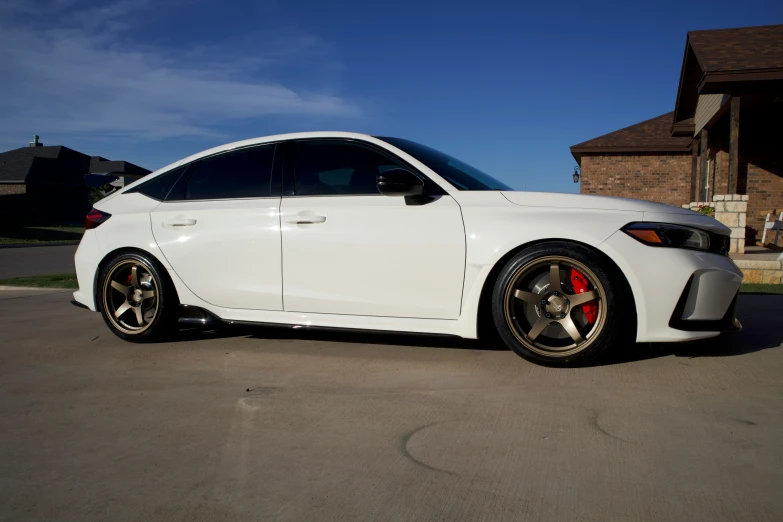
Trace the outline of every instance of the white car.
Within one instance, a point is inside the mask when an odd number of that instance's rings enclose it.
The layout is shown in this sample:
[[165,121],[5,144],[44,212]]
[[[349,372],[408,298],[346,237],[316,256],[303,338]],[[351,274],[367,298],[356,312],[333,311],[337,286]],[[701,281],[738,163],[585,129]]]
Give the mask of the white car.
[[742,273],[727,256],[730,230],[714,219],[688,210],[644,201],[583,195],[519,192],[450,156],[408,140],[339,132],[279,135],[242,141],[207,150],[167,166],[98,202],[86,218],[86,230],[75,257],[79,288],[73,298],[91,310],[100,311],[111,331],[130,342],[159,339],[182,322],[248,323],[426,333],[477,338],[480,332],[495,333],[520,356],[543,365],[575,365],[590,362],[616,345],[632,349],[632,342],[669,342],[708,338],[739,327],[733,314]]

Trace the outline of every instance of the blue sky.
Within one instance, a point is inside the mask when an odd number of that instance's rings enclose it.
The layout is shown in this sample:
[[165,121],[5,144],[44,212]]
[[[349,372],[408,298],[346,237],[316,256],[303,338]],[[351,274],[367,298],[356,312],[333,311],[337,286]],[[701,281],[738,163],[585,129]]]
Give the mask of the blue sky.
[[319,1],[275,2],[191,0],[118,0],[100,3],[84,0],[0,0],[0,151],[22,146],[38,133],[45,144],[62,144],[90,154],[126,160],[154,169],[211,146],[249,137],[305,130],[348,130],[414,139],[455,155],[518,189],[578,192],[570,177],[575,163],[567,147],[673,109],[687,30],[783,23],[783,2],[743,2],[705,1],[644,3],[564,1],[536,2]]

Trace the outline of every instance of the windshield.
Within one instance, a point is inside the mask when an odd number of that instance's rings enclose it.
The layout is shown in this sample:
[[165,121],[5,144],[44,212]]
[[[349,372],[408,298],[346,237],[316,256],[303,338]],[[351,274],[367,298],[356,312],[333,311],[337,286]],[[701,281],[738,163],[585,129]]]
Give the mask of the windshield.
[[510,187],[477,169],[457,159],[429,147],[404,139],[384,137],[378,137],[382,140],[398,148],[417,159],[460,190],[475,191],[506,190],[515,190]]

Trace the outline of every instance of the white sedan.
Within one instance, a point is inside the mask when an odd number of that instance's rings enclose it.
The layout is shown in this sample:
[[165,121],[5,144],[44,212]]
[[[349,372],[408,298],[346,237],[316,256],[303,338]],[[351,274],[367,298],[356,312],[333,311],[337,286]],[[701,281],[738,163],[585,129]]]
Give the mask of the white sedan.
[[497,334],[518,355],[540,364],[581,365],[596,359],[613,346],[632,349],[632,342],[672,342],[706,338],[740,327],[733,315],[742,274],[727,255],[730,230],[710,217],[676,207],[635,200],[582,195],[519,192],[449,155],[408,140],[338,132],[317,132],[264,137],[223,145],[178,161],[101,200],[87,216],[86,230],[75,257],[79,287],[74,300],[91,310],[101,312],[110,330],[127,341],[150,341],[171,333],[179,322],[247,323],[427,333],[476,338],[481,334]]

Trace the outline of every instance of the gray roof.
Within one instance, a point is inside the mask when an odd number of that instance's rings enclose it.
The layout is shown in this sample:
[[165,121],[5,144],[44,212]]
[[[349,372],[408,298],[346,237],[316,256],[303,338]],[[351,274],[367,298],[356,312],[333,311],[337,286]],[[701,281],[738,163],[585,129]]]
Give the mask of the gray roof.
[[84,175],[91,173],[124,173],[136,175],[146,175],[151,171],[124,161],[110,161],[98,156],[94,158],[64,146],[40,146],[38,147],[24,147],[6,152],[0,154],[0,183],[50,183],[74,185],[84,185]]

